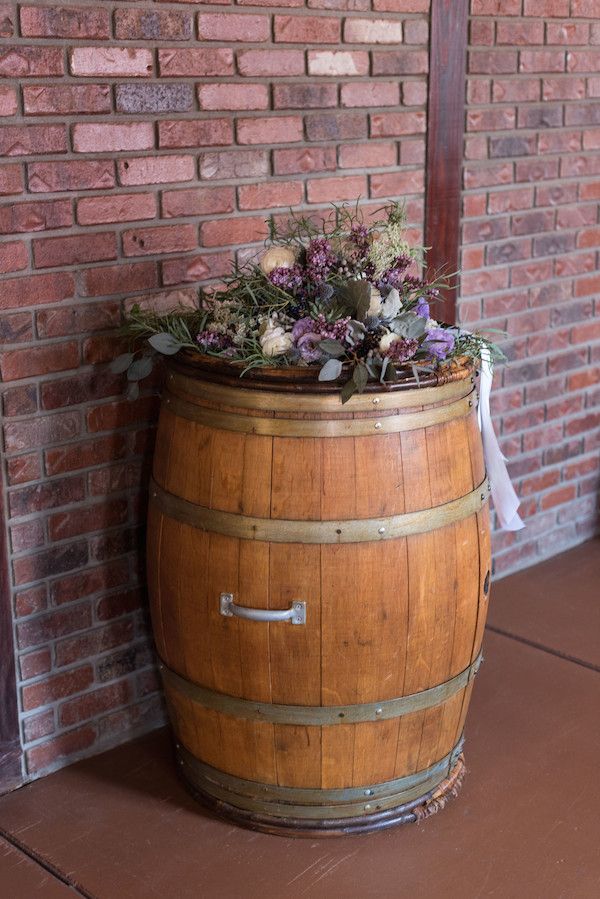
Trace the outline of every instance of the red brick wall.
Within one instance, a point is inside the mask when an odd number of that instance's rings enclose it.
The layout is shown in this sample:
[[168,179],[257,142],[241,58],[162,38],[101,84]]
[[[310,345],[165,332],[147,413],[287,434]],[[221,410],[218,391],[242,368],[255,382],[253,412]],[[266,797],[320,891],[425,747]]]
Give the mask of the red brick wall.
[[527,527],[523,532],[494,534],[496,573],[504,573],[556,553],[599,531],[600,448],[600,300],[598,200],[600,196],[600,11],[598,0],[472,0],[463,195],[461,319],[472,327],[483,323],[509,332],[504,346],[511,363],[498,375],[493,407],[510,471],[522,500]]
[[266,213],[301,204],[315,210],[332,200],[357,199],[377,208],[388,197],[407,195],[416,237],[421,234],[429,0],[250,0],[178,3],[78,2],[69,5],[0,4],[0,270],[3,274],[0,371],[3,383],[5,468],[23,737],[28,774],[33,776],[155,725],[161,718],[139,577],[144,478],[157,402],[150,389],[133,405],[122,399],[122,382],[100,365],[116,352],[110,332],[119,324],[126,300],[143,297],[165,306],[192,299],[198,282],[224,274],[234,256],[266,236]]

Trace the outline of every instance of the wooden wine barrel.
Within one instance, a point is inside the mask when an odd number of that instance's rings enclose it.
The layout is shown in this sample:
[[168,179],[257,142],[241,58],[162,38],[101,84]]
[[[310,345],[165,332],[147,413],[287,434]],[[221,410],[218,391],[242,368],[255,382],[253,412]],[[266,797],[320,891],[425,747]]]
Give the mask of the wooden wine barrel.
[[476,377],[468,367],[388,388],[374,387],[342,407],[337,386],[318,384],[312,371],[264,370],[241,380],[230,364],[193,362],[192,357],[170,363],[160,417],[149,506],[148,567],[153,626],[181,773],[196,796],[223,815],[268,832],[337,834],[375,829],[429,814],[454,792],[462,775],[462,734],[474,676],[480,663],[490,576],[488,489],[476,416]]

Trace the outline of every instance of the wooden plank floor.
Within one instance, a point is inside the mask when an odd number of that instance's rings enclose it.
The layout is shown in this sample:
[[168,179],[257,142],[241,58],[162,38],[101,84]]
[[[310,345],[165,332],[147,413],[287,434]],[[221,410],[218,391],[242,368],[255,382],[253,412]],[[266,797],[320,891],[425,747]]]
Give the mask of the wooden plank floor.
[[[522,593],[524,572],[497,583],[491,602],[498,605],[491,619],[518,638],[488,630],[483,666],[478,677],[467,727],[467,776],[460,797],[438,815],[422,823],[367,836],[320,840],[295,840],[244,831],[212,817],[190,799],[176,778],[167,733],[162,731],[66,769],[0,799],[0,830],[21,849],[23,871],[12,862],[0,868],[0,896],[20,898],[77,896],[100,899],[382,899],[596,899],[600,894],[600,847],[598,753],[600,742],[600,673],[592,668],[598,650],[588,633],[598,613],[597,558],[600,542],[594,541],[539,566],[546,587],[534,598],[545,629],[536,628],[537,617],[527,608],[532,592]],[[39,867],[40,888],[19,886],[13,875],[33,876],[38,859],[48,866],[72,888]],[[577,579],[577,601],[566,623],[561,604],[572,600],[568,568]],[[525,583],[540,583],[531,568]],[[546,641],[542,649],[530,644]]]

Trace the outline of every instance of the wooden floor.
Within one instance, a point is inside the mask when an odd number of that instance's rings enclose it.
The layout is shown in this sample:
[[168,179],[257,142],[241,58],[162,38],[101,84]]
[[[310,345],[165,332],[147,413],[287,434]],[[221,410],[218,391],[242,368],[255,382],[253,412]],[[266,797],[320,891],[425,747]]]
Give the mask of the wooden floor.
[[80,896],[101,899],[325,899],[595,899],[600,895],[600,543],[593,541],[494,585],[483,667],[479,673],[467,727],[467,776],[460,797],[428,821],[368,836],[320,840],[295,840],[247,832],[212,817],[188,797],[176,778],[167,734],[163,731],[71,767],[0,799],[0,896],[9,899],[75,899]]

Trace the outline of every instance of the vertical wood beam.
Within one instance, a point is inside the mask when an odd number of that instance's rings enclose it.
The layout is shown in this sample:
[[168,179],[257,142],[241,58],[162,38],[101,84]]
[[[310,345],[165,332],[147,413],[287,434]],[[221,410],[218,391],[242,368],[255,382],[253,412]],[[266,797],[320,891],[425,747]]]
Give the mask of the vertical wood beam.
[[22,783],[21,764],[21,748],[17,707],[16,676],[13,639],[13,623],[7,543],[7,536],[2,499],[4,495],[2,469],[0,465],[0,794],[18,787]]
[[[431,0],[428,99],[426,170],[425,227],[424,237],[425,245],[431,248],[428,253],[428,270],[430,275],[436,272],[454,273],[458,271],[459,261],[462,174],[469,0]],[[456,322],[456,290],[444,291],[443,301],[434,310],[435,317],[448,323]]]

